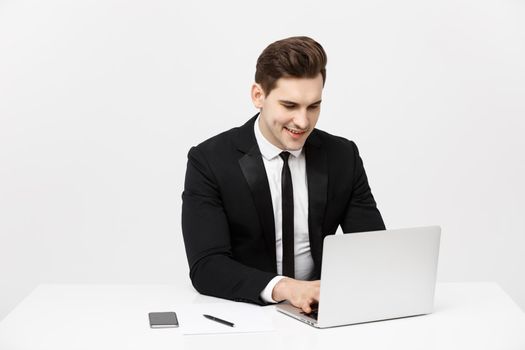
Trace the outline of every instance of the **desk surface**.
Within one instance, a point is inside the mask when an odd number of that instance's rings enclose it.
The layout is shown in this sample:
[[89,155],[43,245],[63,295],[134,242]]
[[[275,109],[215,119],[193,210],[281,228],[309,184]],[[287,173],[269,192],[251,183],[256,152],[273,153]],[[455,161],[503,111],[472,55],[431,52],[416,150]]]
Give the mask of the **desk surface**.
[[525,314],[496,283],[439,283],[436,288],[435,312],[429,315],[319,330],[297,321],[275,311],[273,305],[262,308],[270,315],[276,328],[274,332],[244,334],[192,335],[183,336],[177,329],[149,329],[147,313],[151,311],[174,310],[182,303],[228,302],[220,299],[199,295],[188,285],[179,286],[169,285],[40,285],[0,323],[0,350],[45,349],[199,349],[272,349],[332,349],[336,348],[381,349],[499,349],[525,349]]

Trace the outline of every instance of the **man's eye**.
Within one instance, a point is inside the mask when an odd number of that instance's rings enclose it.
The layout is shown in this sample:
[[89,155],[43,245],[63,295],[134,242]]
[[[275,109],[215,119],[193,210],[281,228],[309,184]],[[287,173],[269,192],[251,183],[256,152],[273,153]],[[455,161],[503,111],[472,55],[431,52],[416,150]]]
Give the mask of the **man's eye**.
[[283,105],[284,107],[288,109],[292,109],[295,108],[295,105]]

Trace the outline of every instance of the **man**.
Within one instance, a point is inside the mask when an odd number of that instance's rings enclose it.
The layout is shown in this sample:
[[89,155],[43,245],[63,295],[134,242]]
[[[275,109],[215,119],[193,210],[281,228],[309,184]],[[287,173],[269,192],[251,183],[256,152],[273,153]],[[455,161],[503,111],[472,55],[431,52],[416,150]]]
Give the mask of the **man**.
[[251,90],[251,98],[259,113],[242,126],[229,130],[203,142],[189,151],[182,210],[182,227],[192,283],[200,293],[240,301],[264,304],[286,300],[308,313],[319,298],[322,247],[324,237],[335,233],[340,224],[345,233],[386,229],[369,187],[363,164],[355,144],[351,141],[314,129],[320,114],[320,108],[326,75],[326,55],[321,45],[309,37],[293,37],[278,41],[268,46],[258,58],[254,83]]

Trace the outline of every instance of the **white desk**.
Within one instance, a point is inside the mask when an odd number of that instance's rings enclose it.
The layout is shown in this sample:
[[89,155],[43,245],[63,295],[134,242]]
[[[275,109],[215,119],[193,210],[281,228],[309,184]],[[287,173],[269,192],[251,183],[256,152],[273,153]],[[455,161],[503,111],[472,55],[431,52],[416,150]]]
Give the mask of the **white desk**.
[[196,335],[183,335],[176,329],[149,329],[147,313],[151,311],[177,310],[177,305],[183,303],[219,302],[223,300],[199,295],[191,286],[155,285],[40,285],[0,323],[0,350],[75,349],[215,349],[272,350],[301,348],[306,349],[448,349],[498,349],[525,350],[525,315],[496,283],[446,283],[437,285],[434,313],[430,315],[327,329],[319,330],[276,312],[273,306],[263,308],[271,317],[277,330],[273,332],[244,334]]

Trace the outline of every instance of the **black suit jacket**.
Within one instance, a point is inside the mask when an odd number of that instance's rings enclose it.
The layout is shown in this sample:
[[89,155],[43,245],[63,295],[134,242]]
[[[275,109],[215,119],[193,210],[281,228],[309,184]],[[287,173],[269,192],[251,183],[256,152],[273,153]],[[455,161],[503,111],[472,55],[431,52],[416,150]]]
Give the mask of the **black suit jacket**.
[[[200,293],[228,299],[264,304],[259,295],[273,277],[277,276],[274,219],[270,192],[266,172],[253,130],[257,115],[242,126],[222,133],[189,150],[182,209],[182,228],[192,283]],[[355,232],[385,229],[384,224],[371,192],[357,147],[353,142],[315,129],[308,138],[304,147],[308,188],[308,219],[311,254],[313,258],[315,279],[320,277],[323,242],[324,237],[335,233],[340,224],[344,232]]]

